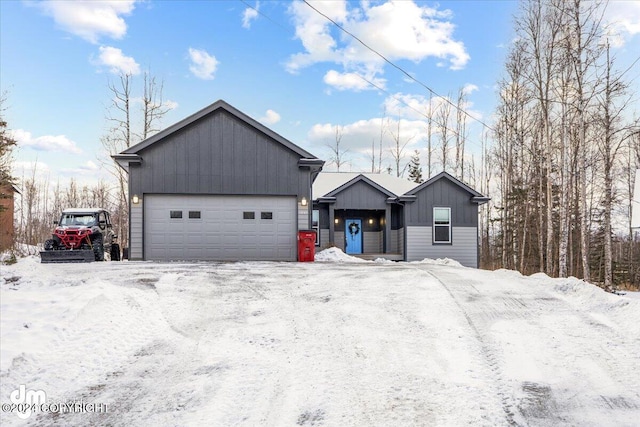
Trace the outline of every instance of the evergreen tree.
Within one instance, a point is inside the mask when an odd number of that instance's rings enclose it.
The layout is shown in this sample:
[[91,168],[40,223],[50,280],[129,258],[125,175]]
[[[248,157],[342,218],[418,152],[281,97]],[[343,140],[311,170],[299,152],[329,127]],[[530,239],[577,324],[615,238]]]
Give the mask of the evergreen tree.
[[421,183],[424,181],[422,176],[422,172],[420,164],[420,160],[419,151],[415,150],[413,155],[411,157],[409,168],[409,180],[417,183]]

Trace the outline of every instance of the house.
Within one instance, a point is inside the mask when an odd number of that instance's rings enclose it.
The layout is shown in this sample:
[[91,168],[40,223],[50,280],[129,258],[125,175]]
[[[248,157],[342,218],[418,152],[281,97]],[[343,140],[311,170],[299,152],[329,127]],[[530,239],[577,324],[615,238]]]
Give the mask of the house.
[[129,173],[130,214],[129,256],[131,260],[260,260],[293,261],[297,259],[297,231],[310,228],[312,182],[325,163],[220,99],[211,105],[113,157],[116,162]]
[[321,172],[324,162],[223,101],[220,100],[112,158],[129,173],[130,216],[129,257],[133,260],[214,260],[218,261],[251,260],[294,261],[297,257],[297,231],[317,229],[317,247],[338,246],[348,253],[365,257],[383,256],[395,260],[415,260],[448,257],[472,267],[478,266],[478,205],[489,200],[444,171],[421,185],[403,179],[383,174]]
[[5,184],[0,187],[0,252],[10,249],[13,245],[15,232],[14,227],[14,194],[19,192],[12,184]]
[[395,260],[413,261],[428,258],[451,258],[466,266],[478,267],[478,206],[490,200],[446,172],[442,172],[420,185],[403,179],[381,174],[346,174],[321,172],[313,185],[313,226],[319,230],[318,247],[337,246],[349,254],[372,258],[379,257]]

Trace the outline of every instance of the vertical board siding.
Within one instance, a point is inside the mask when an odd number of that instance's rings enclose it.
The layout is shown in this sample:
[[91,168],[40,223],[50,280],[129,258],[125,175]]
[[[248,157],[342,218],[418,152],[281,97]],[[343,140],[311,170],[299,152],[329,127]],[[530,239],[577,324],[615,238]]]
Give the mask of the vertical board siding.
[[131,193],[184,194],[284,195],[304,196],[310,200],[309,171],[298,168],[300,155],[223,110],[218,110],[140,151],[143,165],[130,168]]
[[460,262],[463,266],[477,268],[478,245],[477,228],[473,227],[452,227],[452,245],[434,245],[432,242],[432,227],[409,226],[407,229],[407,248],[406,261],[418,261],[427,258],[432,259],[445,258],[449,258]]
[[138,260],[143,259],[143,207],[144,201],[142,197],[137,205],[132,204],[130,210],[130,225],[129,258],[133,260]]
[[351,210],[364,209],[369,209],[384,210],[386,207],[386,201],[388,196],[365,182],[360,181],[353,184],[336,195],[335,209],[347,209]]
[[433,222],[433,207],[450,207],[452,216],[452,225],[455,227],[478,227],[478,206],[470,200],[473,195],[446,179],[440,179],[417,193],[417,200],[413,203],[408,204],[405,208],[408,212],[408,225],[415,226],[431,226]]

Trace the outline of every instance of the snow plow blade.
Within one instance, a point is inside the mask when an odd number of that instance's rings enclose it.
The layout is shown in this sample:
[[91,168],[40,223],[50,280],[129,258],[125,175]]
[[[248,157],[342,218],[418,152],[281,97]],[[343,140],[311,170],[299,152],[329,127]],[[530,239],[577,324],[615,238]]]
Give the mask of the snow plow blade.
[[91,262],[95,261],[95,256],[93,250],[50,250],[48,251],[40,251],[41,263],[68,263]]

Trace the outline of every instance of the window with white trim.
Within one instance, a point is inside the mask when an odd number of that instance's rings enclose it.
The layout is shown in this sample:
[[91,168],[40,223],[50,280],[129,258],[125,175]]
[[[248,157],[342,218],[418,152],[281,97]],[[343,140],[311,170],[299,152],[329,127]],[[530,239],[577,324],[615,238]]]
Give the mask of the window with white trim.
[[451,243],[451,208],[446,207],[433,207],[433,243]]

